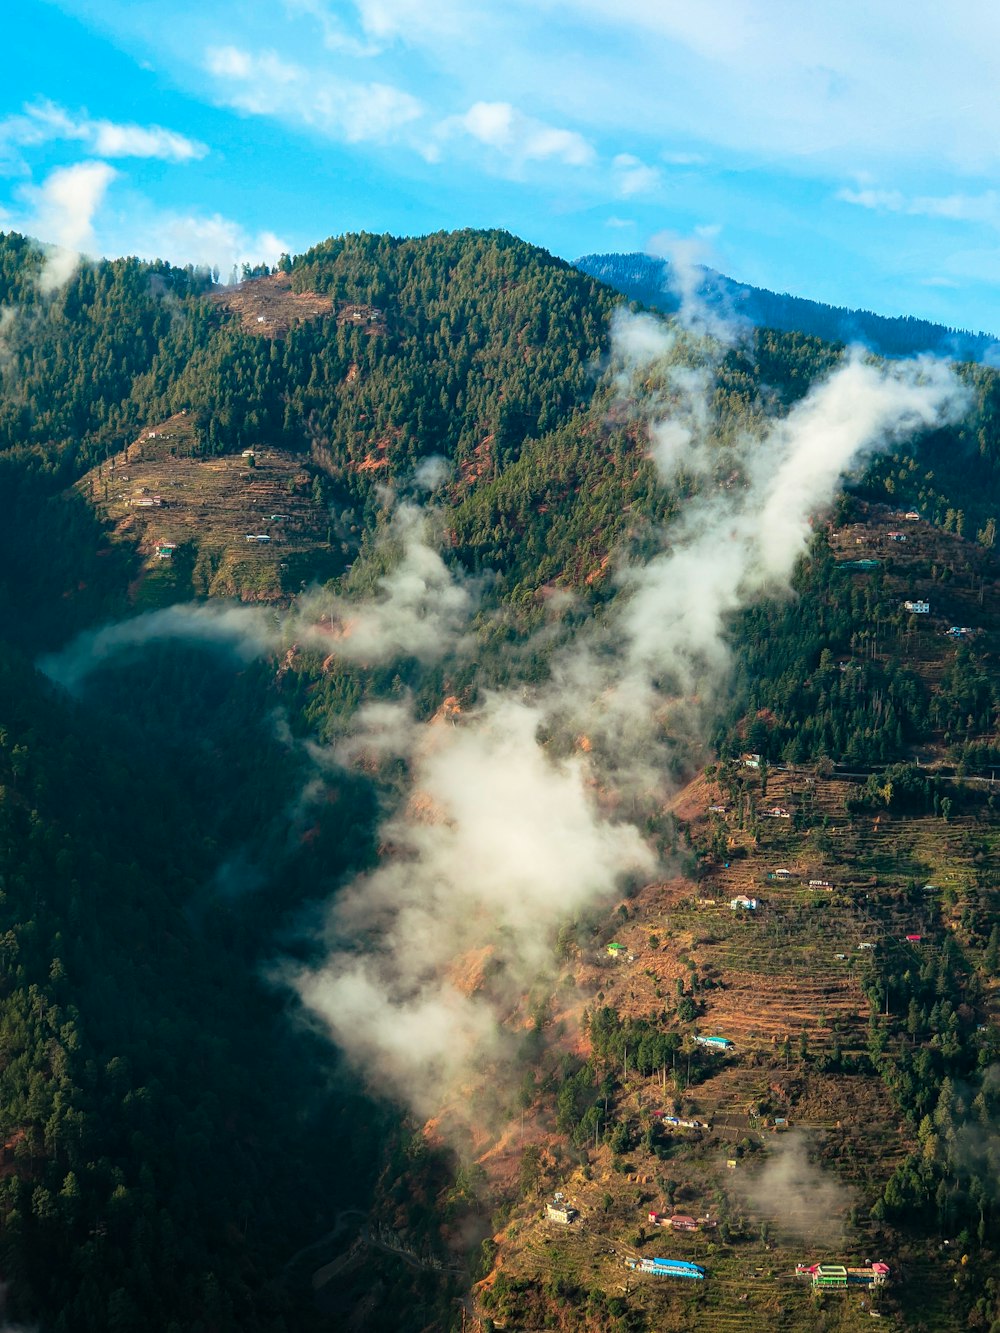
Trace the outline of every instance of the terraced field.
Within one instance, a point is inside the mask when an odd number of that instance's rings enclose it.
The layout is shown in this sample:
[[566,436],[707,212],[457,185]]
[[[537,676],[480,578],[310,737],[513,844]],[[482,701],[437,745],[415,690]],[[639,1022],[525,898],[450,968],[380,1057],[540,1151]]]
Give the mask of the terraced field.
[[251,600],[274,600],[298,591],[304,582],[330,577],[345,565],[345,549],[332,530],[329,513],[313,496],[313,477],[297,456],[270,449],[252,449],[240,454],[203,458],[194,418],[183,412],[144,431],[129,447],[86,475],[77,485],[118,536],[137,548],[143,560],[143,575],[133,591],[140,606],[177,593],[238,597]]
[[[673,1063],[651,1077],[623,1069],[612,1117],[646,1132],[663,1106],[706,1123],[703,1130],[672,1129],[660,1135],[656,1154],[641,1145],[616,1160],[604,1141],[590,1145],[576,1171],[565,1157],[550,1166],[546,1184],[572,1188],[581,1203],[581,1223],[557,1234],[541,1215],[519,1216],[500,1240],[500,1266],[525,1278],[557,1272],[566,1285],[620,1292],[644,1311],[650,1329],[847,1330],[869,1326],[873,1311],[901,1328],[937,1333],[955,1328],[960,1293],[969,1276],[957,1251],[938,1241],[910,1251],[869,1210],[914,1146],[892,1098],[866,1060],[872,1011],[866,988],[875,972],[915,974],[940,958],[947,940],[973,960],[983,941],[969,932],[976,902],[1000,886],[1000,838],[995,832],[989,780],[972,780],[948,814],[860,808],[858,798],[870,772],[828,762],[817,765],[732,766],[698,775],[670,804],[687,854],[688,873],[649,885],[627,901],[575,967],[576,1015],[588,1004],[611,1005],[622,1017],[659,1019],[684,1038]],[[946,676],[958,647],[945,631],[952,623],[976,627],[979,648],[1000,647],[999,586],[994,555],[919,521],[907,524],[905,543],[888,538],[905,525],[886,511],[830,537],[838,559],[877,558],[894,593],[932,602],[932,615],[876,628],[859,648],[870,656],[898,656],[933,690]],[[893,1281],[878,1295],[861,1291],[816,1295],[794,1272],[796,1262],[856,1262],[881,1257],[892,1265]],[[689,1286],[624,1270],[629,1254],[691,1259],[707,1268],[706,1281]],[[727,1233],[676,1234],[646,1225],[648,1208],[723,1216]],[[688,1086],[686,1056],[694,1033],[725,1035],[735,1046]],[[943,735],[913,751],[944,791],[962,780],[947,760]],[[995,1021],[1000,1017],[1000,983],[987,978],[981,1009]],[[680,986],[697,1004],[697,1017],[683,1024],[673,1017]],[[883,1037],[889,1058],[912,1042],[901,1023]],[[891,988],[878,1002],[879,1017],[902,1018]],[[731,908],[738,895],[757,901],[754,909]],[[625,947],[617,959],[606,954],[610,937]],[[869,571],[845,571],[844,578],[870,579]]]

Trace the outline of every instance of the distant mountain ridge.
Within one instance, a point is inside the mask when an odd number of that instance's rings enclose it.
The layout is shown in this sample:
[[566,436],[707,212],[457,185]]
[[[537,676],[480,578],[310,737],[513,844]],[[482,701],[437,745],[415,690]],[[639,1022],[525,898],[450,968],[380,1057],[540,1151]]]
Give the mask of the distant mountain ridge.
[[[697,294],[709,308],[757,326],[807,334],[831,341],[863,343],[879,354],[892,357],[929,352],[959,360],[995,363],[1000,357],[1000,340],[988,334],[954,329],[914,317],[887,317],[865,310],[842,308],[741,283],[705,266]],[[670,262],[640,253],[589,254],[574,261],[577,268],[615,288],[629,298],[670,314],[676,311],[680,303],[670,284]]]

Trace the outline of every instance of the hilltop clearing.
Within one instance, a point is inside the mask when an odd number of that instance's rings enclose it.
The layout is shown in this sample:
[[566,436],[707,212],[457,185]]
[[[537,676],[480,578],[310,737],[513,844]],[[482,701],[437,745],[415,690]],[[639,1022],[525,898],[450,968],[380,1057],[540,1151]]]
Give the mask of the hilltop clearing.
[[281,271],[269,275],[248,279],[230,288],[216,289],[211,293],[211,300],[225,310],[237,315],[244,333],[273,339],[286,335],[293,326],[329,315],[333,309],[333,301],[314,292],[292,290],[291,276]]

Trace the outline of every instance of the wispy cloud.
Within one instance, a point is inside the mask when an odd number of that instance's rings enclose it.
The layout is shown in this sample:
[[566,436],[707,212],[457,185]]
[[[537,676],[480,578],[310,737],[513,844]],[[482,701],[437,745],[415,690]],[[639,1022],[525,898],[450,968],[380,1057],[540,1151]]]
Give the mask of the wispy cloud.
[[52,292],[66,284],[84,256],[127,253],[146,258],[219,269],[224,274],[247,263],[276,263],[281,253],[293,250],[290,242],[269,229],[253,230],[222,214],[154,208],[141,194],[131,193],[128,210],[104,210],[110,185],[122,179],[119,171],[107,162],[90,160],[53,170],[40,185],[26,184],[20,187],[21,210],[5,218],[4,223],[35,237],[45,245],[46,256],[39,281],[42,292]]
[[692,235],[680,236],[668,231],[659,232],[648,241],[647,252],[668,260],[667,285],[681,303],[677,318],[687,328],[698,333],[707,333],[724,345],[732,342],[745,332],[745,327],[729,307],[716,278],[712,278],[713,243],[720,230],[716,224],[698,227]]
[[332,52],[339,52],[354,58],[370,58],[378,55],[382,49],[381,44],[353,34],[348,30],[341,13],[332,13],[329,5],[322,0],[283,0],[284,11],[291,17],[306,16],[313,19],[320,28],[325,48]]
[[613,107],[602,108],[603,117],[634,125],[637,112],[675,133],[690,133],[696,142],[796,157],[803,171],[827,170],[831,161],[853,152],[873,164],[891,153],[923,163],[932,158],[965,169],[997,163],[998,147],[993,51],[1000,36],[1000,14],[979,0],[958,0],[951,6],[927,10],[918,24],[905,0],[887,0],[876,6],[853,0],[826,7],[804,6],[791,0],[748,5],[744,0],[705,0],[699,5],[662,4],[654,0],[551,0],[592,41],[601,33],[627,34],[629,74]]
[[71,693],[79,692],[91,672],[115,658],[133,656],[149,644],[175,639],[220,648],[247,662],[275,647],[280,640],[274,628],[260,613],[259,608],[210,603],[202,605],[176,605],[114,624],[81,633],[62,651],[42,657],[37,665],[49,678]]
[[575,167],[591,166],[597,160],[594,148],[583,136],[575,131],[551,125],[527,115],[508,102],[480,102],[474,103],[464,115],[446,122],[442,129],[446,134],[452,130],[461,130],[486,147],[492,149],[517,170],[529,162],[553,161]]
[[283,10],[292,18],[305,16],[314,20],[322,33],[324,44],[328,50],[360,58],[371,58],[382,54],[393,44],[416,46],[459,36],[484,16],[473,12],[472,0],[438,0],[432,7],[422,0],[328,0],[282,0]]
[[103,161],[88,161],[52,171],[41,186],[24,186],[21,192],[33,211],[26,221],[26,228],[47,244],[46,259],[39,280],[40,290],[51,293],[66,283],[78,266],[82,252],[91,253],[95,245],[94,218],[102,203],[108,188],[117,175],[116,169]]
[[700,153],[676,151],[665,151],[660,154],[661,160],[668,165],[679,167],[699,166],[705,163],[705,157]]
[[[324,648],[344,660],[370,664],[412,655],[422,661],[435,661],[459,651],[473,607],[472,587],[465,581],[456,580],[433,543],[429,513],[411,504],[403,503],[397,506],[385,538],[399,553],[399,563],[378,581],[378,594],[360,606],[322,593],[303,602],[303,613],[315,628],[300,631],[300,640]],[[431,480],[425,467],[419,481]]]
[[455,38],[470,31],[470,25],[477,23],[482,15],[474,11],[479,8],[470,0],[438,0],[431,6],[424,0],[352,0],[365,32],[371,38],[383,42],[402,40],[408,42],[439,41],[443,38]]
[[[538,739],[546,720],[542,710],[511,696],[490,696],[472,715],[421,727],[400,718],[392,732],[408,746],[414,788],[409,803],[382,827],[381,837],[393,850],[373,873],[351,885],[336,901],[331,927],[342,941],[356,934],[379,940],[371,951],[338,950],[321,969],[297,973],[292,979],[307,1006],[316,1012],[374,1082],[409,1101],[422,1115],[432,1114],[505,1046],[501,1017],[551,964],[551,939],[558,924],[591,903],[607,900],[619,879],[630,872],[648,877],[656,860],[632,825],[612,823],[598,807],[594,770],[583,753],[558,761]],[[489,982],[463,986],[456,974],[477,958],[488,964]],[[375,720],[377,744],[385,751],[385,709]]]
[[323,71],[287,61],[273,51],[250,52],[233,46],[211,47],[205,54],[205,68],[218,82],[216,93],[218,101],[249,114],[273,116],[303,125],[333,139],[349,143],[388,142],[425,113],[422,103],[409,93],[391,85],[377,82],[361,83],[339,78]]
[[216,646],[247,660],[275,650],[288,640],[322,651],[331,659],[372,664],[412,657],[428,663],[462,651],[467,642],[468,622],[475,608],[475,584],[452,573],[432,543],[432,512],[402,502],[382,536],[385,552],[398,557],[391,570],[378,580],[375,592],[368,600],[352,602],[321,589],[305,597],[281,624],[255,607],[217,603],[176,605],[78,635],[62,652],[40,659],[41,670],[72,693],[80,690],[91,672],[118,655],[133,653],[159,641],[171,639]]
[[658,192],[662,184],[662,177],[658,168],[646,165],[636,156],[627,153],[617,154],[612,163],[616,192],[619,197],[625,198]]
[[146,259],[162,259],[180,265],[189,264],[210,268],[217,266],[224,275],[234,266],[240,267],[245,263],[255,264],[263,262],[274,265],[283,252],[292,252],[291,244],[269,230],[251,232],[238,222],[222,215],[147,210],[147,216],[130,218],[130,238],[127,244],[119,247]]
[[839,201],[874,211],[920,216],[944,220],[982,224],[1000,228],[1000,195],[994,189],[975,195],[956,193],[941,196],[923,195],[908,197],[900,191],[871,188],[850,189],[844,188],[837,192],[836,197]]
[[837,192],[836,198],[842,202],[872,210],[898,212],[906,211],[906,200],[901,191],[866,188],[855,190],[844,188]]
[[186,162],[204,157],[209,151],[207,145],[177,132],[157,125],[143,125],[91,118],[85,113],[71,114],[53,101],[44,100],[24,107],[23,113],[0,122],[0,142],[28,147],[54,140],[76,141],[85,145],[88,151],[102,158],[152,158],[175,162]]

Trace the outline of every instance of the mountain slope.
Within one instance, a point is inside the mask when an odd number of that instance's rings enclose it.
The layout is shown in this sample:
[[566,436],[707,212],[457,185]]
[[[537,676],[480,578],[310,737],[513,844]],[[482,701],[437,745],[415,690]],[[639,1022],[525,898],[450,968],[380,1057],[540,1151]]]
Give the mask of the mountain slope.
[[[0,827],[3,831],[0,1260],[12,1317],[54,1329],[458,1329],[474,1309],[484,1327],[813,1329],[818,1312],[795,1262],[883,1256],[901,1279],[881,1304],[912,1327],[990,1326],[1000,1205],[995,1197],[996,825],[989,774],[998,757],[1000,387],[991,369],[964,366],[959,375],[867,366],[815,337],[764,329],[729,350],[652,320],[628,321],[611,289],[502,232],[407,239],[361,235],[324,241],[281,273],[213,292],[195,274],[127,261],[85,268],[47,304],[32,287],[37,253],[17,236],[0,242],[2,299],[16,309],[0,379],[0,669]],[[814,508],[800,500],[808,465],[837,445],[820,427],[870,397],[881,406],[838,497],[834,467]],[[657,1253],[694,1257],[709,1273],[696,1290],[631,1276],[624,1258]],[[647,1213],[676,1209],[719,1221],[710,1234],[652,1230]],[[854,1292],[826,1300],[824,1326],[848,1330],[868,1317]],[[564,1227],[542,1214],[554,1189],[574,1193],[583,1224]],[[759,575],[788,516],[795,529],[778,575]],[[715,1031],[737,1043],[720,1058],[694,1039]],[[796,1209],[771,1181],[785,1154]],[[669,1128],[657,1111],[713,1124]],[[772,1121],[798,1122],[787,1151]],[[967,1264],[940,1258],[944,1235]],[[248,557],[247,534],[272,538]]]

